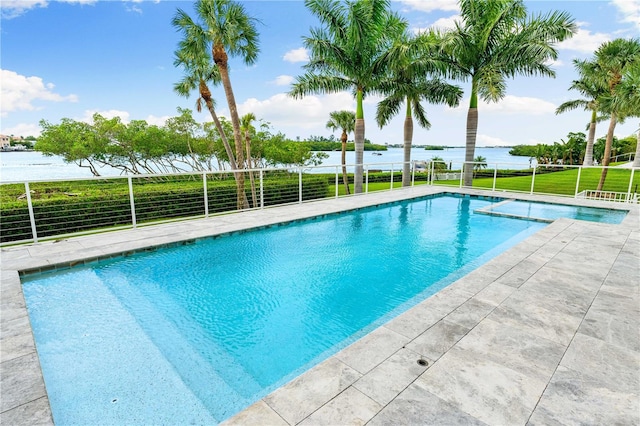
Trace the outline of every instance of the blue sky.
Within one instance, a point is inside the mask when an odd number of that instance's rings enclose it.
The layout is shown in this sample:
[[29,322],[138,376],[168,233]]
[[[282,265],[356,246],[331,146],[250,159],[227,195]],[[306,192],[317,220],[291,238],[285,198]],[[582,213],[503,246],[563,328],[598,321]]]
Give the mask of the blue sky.
[[[177,96],[171,87],[182,77],[182,71],[173,66],[173,53],[181,36],[169,24],[178,7],[193,15],[192,1],[2,0],[1,41],[1,101],[0,134],[39,135],[41,118],[56,124],[63,117],[87,121],[95,111],[107,117],[118,115],[125,121],[143,119],[161,125],[166,118],[177,115],[176,107],[194,109],[196,94],[188,99]],[[620,37],[637,37],[640,33],[640,0],[616,0],[612,1],[530,1],[526,3],[531,14],[566,9],[574,18],[581,28],[574,38],[560,45],[556,79],[521,77],[508,81],[507,97],[497,104],[479,105],[478,146],[548,143],[558,141],[572,131],[583,131],[590,115],[582,110],[556,116],[553,111],[560,103],[580,96],[567,90],[574,77],[572,58],[588,58],[602,42]],[[296,101],[286,95],[295,76],[300,75],[307,58],[301,40],[317,22],[306,10],[302,1],[242,1],[249,14],[259,20],[261,53],[255,66],[247,67],[238,59],[231,58],[231,77],[240,114],[251,112],[291,138],[332,134],[325,127],[330,111],[342,109],[356,110],[350,93],[308,96]],[[432,124],[430,131],[415,127],[414,144],[464,145],[469,82],[456,82],[465,90],[465,98],[458,109],[427,104],[427,115]],[[413,29],[450,26],[457,13],[456,1],[448,0],[407,0],[393,2],[392,6],[408,19]],[[369,97],[365,103],[366,137],[375,143],[402,143],[402,118],[398,117],[381,130],[374,122],[376,97]],[[631,135],[638,127],[638,119],[632,119],[615,130],[619,137]],[[222,87],[214,90],[220,116],[228,114]],[[198,121],[207,121],[209,114],[193,112]],[[600,123],[596,136],[605,135],[607,123]]]

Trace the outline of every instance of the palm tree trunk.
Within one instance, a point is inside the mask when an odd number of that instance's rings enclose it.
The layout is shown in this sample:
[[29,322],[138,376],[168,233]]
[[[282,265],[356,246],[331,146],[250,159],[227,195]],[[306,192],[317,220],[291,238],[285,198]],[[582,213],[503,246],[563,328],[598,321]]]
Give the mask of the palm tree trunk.
[[478,112],[477,108],[469,108],[467,119],[466,142],[465,160],[464,169],[464,186],[472,186],[473,176],[473,165],[472,163],[474,158],[476,141],[478,118]]
[[464,171],[464,186],[472,186],[473,178],[473,167],[472,163],[474,158],[476,141],[478,120],[477,99],[477,84],[474,77],[472,80],[472,87],[470,99],[470,106],[468,111],[466,129],[466,140],[465,163],[463,167]]
[[602,165],[603,167],[600,179],[597,187],[597,191],[602,191],[606,178],[608,169],[606,168],[609,164],[615,127],[617,123],[617,118],[615,114],[612,114],[606,138],[605,149],[602,161]]
[[355,195],[363,192],[363,164],[365,129],[365,125],[363,113],[363,107],[362,103],[363,97],[363,93],[361,89],[358,89],[356,96],[356,118],[354,134],[355,156],[354,190]]
[[[246,149],[246,159],[249,170],[253,168],[251,160],[252,159],[251,152],[251,140],[247,129],[245,137]],[[255,180],[254,173],[253,171],[249,171],[252,199],[253,208],[257,207],[257,198]]]
[[639,127],[637,134],[637,143],[634,160],[632,166],[633,167],[640,167],[640,129]]
[[[227,100],[232,122],[236,154],[236,161],[239,168],[244,166],[244,159],[239,120],[235,98],[231,84],[228,69],[228,57],[224,48],[221,44],[215,43],[212,50],[213,58],[220,72],[220,76]],[[240,210],[250,207],[245,193],[244,182],[244,172],[239,172],[236,180],[237,186],[237,209]]]
[[345,189],[345,194],[348,195],[350,194],[350,191],[347,171],[346,166],[346,146],[348,137],[347,133],[343,131],[341,139],[342,144],[341,145],[341,160],[342,168],[343,182]]
[[583,166],[593,166],[593,149],[595,136],[596,124],[596,112],[595,109],[592,113],[591,122],[590,121],[589,131]]
[[411,151],[413,132],[413,122],[411,114],[411,105],[409,99],[407,99],[407,112],[404,124],[404,143],[403,147],[404,151],[403,162],[402,185],[404,187],[411,186],[411,178],[410,174],[411,170],[410,164],[411,158]]

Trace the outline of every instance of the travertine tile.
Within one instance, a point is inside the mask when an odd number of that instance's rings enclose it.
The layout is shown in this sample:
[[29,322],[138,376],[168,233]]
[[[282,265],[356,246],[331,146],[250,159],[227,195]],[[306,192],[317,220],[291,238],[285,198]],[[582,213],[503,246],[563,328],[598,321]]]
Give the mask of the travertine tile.
[[360,373],[365,374],[386,359],[405,345],[410,339],[386,327],[380,327],[334,355],[339,360]]
[[527,424],[532,426],[567,425],[635,425],[640,424],[640,396],[636,393],[617,390],[613,390],[597,379],[583,374],[560,365],[552,378]]
[[482,358],[477,358],[473,353],[454,347],[441,358],[416,381],[431,393],[487,424],[500,425],[524,424],[529,417],[546,385],[546,381],[541,381],[524,375],[504,366]]
[[[355,382],[353,386],[372,399],[384,406],[393,399],[431,365],[433,361],[415,352],[405,348],[400,350]],[[419,359],[428,362],[427,366],[418,364]]]
[[0,424],[4,425],[19,426],[53,426],[54,424],[48,399],[45,396],[4,412],[0,413]]
[[289,424],[272,409],[262,400],[260,400],[231,418],[221,423],[221,425],[228,426],[259,425],[257,424],[277,426],[288,426]]
[[2,389],[2,398],[0,398],[0,412],[4,412],[46,396],[45,388],[36,352],[0,363],[0,389]]
[[457,347],[465,350],[478,359],[485,359],[509,368],[524,375],[543,381],[548,381],[558,365],[567,347],[557,343],[540,337],[517,328],[486,319],[460,340]]
[[0,351],[0,362],[7,361],[30,353],[35,352],[35,344],[30,325],[28,316],[27,315],[8,321],[4,321],[0,322],[0,334],[1,338]]
[[267,404],[289,423],[294,424],[301,421],[343,391],[362,375],[334,357],[332,357],[272,393],[264,399]]
[[407,345],[407,348],[428,358],[435,361],[439,358],[455,344],[466,334],[469,332],[470,328],[454,323],[444,319],[433,326],[419,336]]
[[562,360],[561,365],[580,373],[585,376],[594,378],[610,389],[640,395],[640,353],[611,344],[598,339],[581,334],[577,334],[571,343]]
[[355,388],[349,387],[339,395],[301,422],[300,425],[365,425],[382,407],[382,406]]
[[478,426],[486,424],[463,411],[457,406],[447,402],[430,393],[423,383],[417,381],[412,384],[373,418],[367,425],[374,426],[387,425],[391,426],[400,425],[456,425],[465,426],[469,425]]

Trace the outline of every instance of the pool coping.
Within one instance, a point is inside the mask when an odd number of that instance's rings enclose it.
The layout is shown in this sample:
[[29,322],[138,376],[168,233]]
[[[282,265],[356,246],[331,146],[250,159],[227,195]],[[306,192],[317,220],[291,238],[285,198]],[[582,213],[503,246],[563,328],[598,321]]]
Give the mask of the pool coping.
[[[547,265],[553,270],[554,255],[546,259],[566,239],[584,244],[585,235],[596,235],[606,250],[612,249],[604,235],[617,234],[618,253],[630,252],[631,259],[640,259],[640,206],[560,197],[429,186],[405,188],[244,212],[65,239],[61,241],[2,248],[1,266],[1,299],[0,326],[2,405],[0,412],[1,423],[22,424],[53,423],[50,409],[20,283],[20,274],[122,255],[127,253],[261,227],[431,195],[451,193],[630,210],[620,225],[598,224],[566,219],[560,219],[354,343],[227,421],[228,424],[265,423],[283,424],[320,423],[383,421],[386,416],[394,413],[397,417],[405,396],[422,392],[452,413],[468,416],[467,420],[498,424],[509,418],[494,407],[489,414],[449,389],[438,389],[429,377],[440,374],[447,362],[460,363],[464,357],[464,343],[476,328],[495,326],[494,317],[506,309],[504,302],[518,293],[519,289]],[[450,331],[459,327],[469,329],[439,356],[431,349],[420,352],[418,343],[425,335]],[[552,396],[548,405],[541,404],[545,390],[564,367],[559,360],[553,374],[548,378],[528,416],[548,416],[548,406],[556,402]],[[397,378],[384,376],[396,367],[406,382],[381,396],[379,390],[386,382],[397,383]],[[565,355],[579,334],[579,342],[595,333],[578,333],[577,327],[565,350]],[[474,323],[471,319],[478,307],[490,309]],[[632,407],[640,408],[638,390],[631,392]],[[428,362],[428,366],[417,368],[416,356]],[[606,284],[609,274],[602,278],[599,289]],[[339,414],[352,413],[350,418],[335,417]],[[525,393],[527,402],[533,398],[530,390]],[[573,266],[584,267],[577,258]],[[590,311],[586,311],[578,327]],[[555,255],[563,254],[561,247]]]

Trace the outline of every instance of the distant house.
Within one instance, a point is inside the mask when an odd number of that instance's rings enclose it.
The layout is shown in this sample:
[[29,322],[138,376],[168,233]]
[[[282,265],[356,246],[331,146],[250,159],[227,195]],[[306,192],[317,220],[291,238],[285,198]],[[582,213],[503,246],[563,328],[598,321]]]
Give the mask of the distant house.
[[11,146],[10,141],[11,143],[11,137],[6,135],[0,135],[0,150],[4,151],[8,151],[11,150]]

